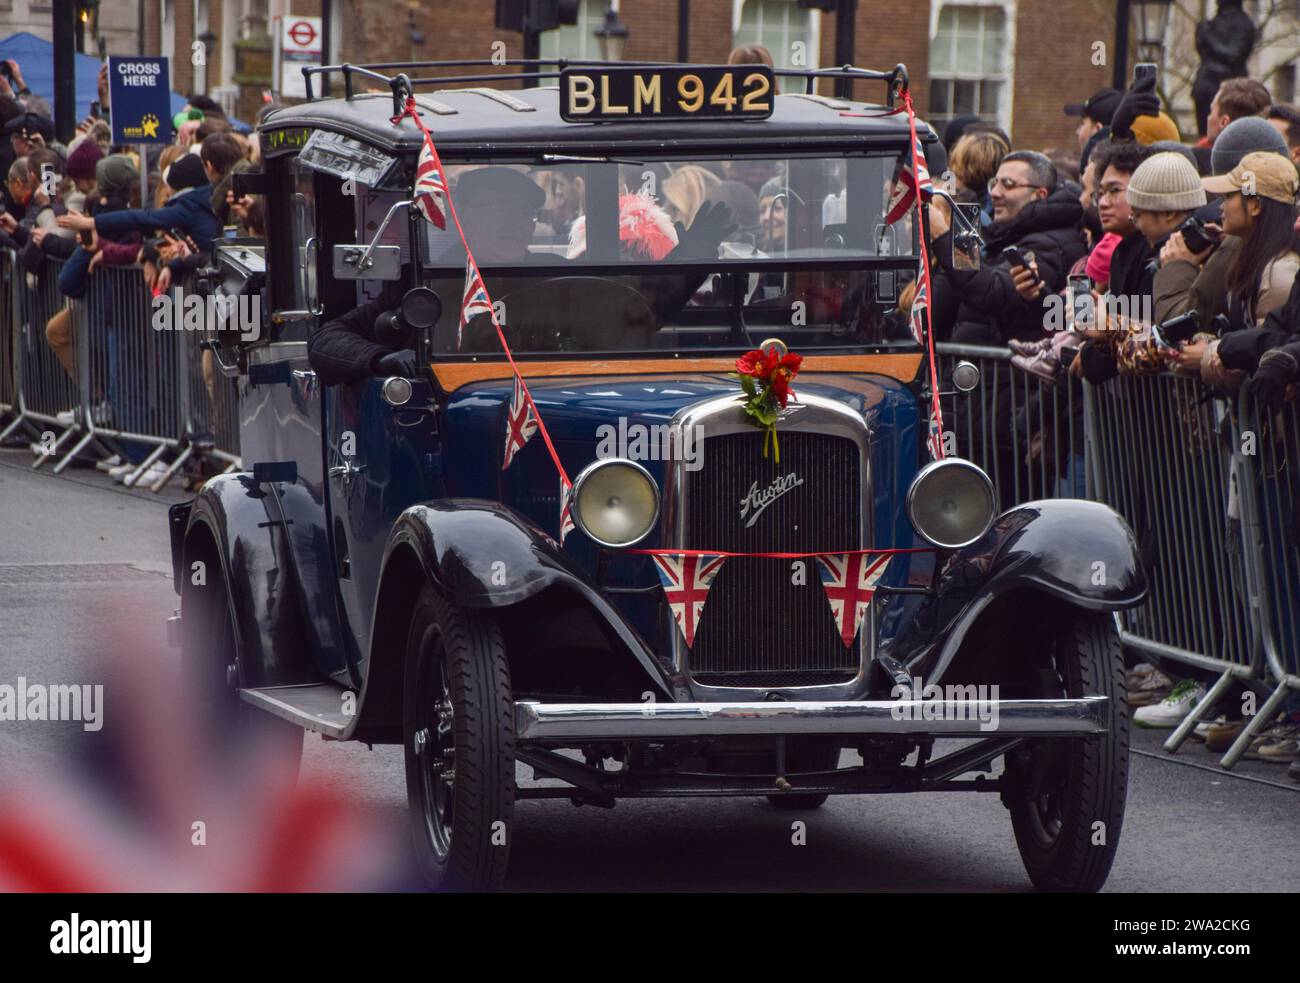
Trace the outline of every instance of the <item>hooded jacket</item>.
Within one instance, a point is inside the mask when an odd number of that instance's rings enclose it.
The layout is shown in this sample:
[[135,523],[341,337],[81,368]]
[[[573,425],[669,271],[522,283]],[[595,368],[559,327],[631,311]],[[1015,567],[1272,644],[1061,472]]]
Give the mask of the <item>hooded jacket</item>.
[[[1027,204],[1011,221],[990,226],[985,235],[985,262],[978,271],[956,270],[951,263],[951,231],[933,240],[933,251],[942,269],[941,284],[935,288],[937,309],[942,309],[944,292],[955,292],[961,301],[949,339],[968,344],[1003,345],[1010,339],[1034,340],[1043,338],[1046,299],[1064,288],[1068,271],[1088,250],[1079,226],[1084,212],[1076,194],[1066,186],[1059,185],[1045,199]],[[1016,290],[1010,272],[1011,261],[1001,258],[1003,251],[1012,245],[1033,253],[1039,275],[1046,287],[1042,301],[1026,301]]]
[[[179,228],[191,236],[201,255],[211,252],[214,240],[220,232],[218,220],[211,208],[211,185],[205,184],[176,192],[161,209],[131,209],[96,215],[96,230],[101,234],[115,239],[133,230],[146,233],[154,229]],[[185,269],[183,260],[173,260],[173,274],[182,274]]]

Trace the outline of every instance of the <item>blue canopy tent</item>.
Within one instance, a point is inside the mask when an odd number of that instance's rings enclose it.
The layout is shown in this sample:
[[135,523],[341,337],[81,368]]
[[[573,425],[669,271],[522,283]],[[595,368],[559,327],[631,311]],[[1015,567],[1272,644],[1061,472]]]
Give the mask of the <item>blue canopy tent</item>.
[[[18,32],[0,40],[0,59],[12,59],[18,62],[25,81],[33,93],[47,100],[53,109],[54,93],[53,44],[27,32]],[[79,53],[74,54],[76,83],[76,116],[79,121],[90,112],[91,103],[97,100],[97,82],[101,59]],[[176,113],[186,106],[186,97],[173,91],[170,95],[171,112]],[[247,129],[246,125],[232,119],[232,124],[238,129]]]

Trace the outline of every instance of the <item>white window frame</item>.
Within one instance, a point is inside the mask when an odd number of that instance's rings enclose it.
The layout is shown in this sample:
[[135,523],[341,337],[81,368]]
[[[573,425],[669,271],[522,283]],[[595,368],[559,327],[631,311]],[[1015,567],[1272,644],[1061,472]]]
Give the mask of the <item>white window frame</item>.
[[[600,60],[599,43],[594,33],[604,22],[605,13],[609,5],[607,0],[581,0],[579,7],[578,24],[542,32],[539,45],[539,53],[542,58],[552,58],[563,57],[575,60]],[[577,53],[563,51],[559,45],[565,31],[575,32],[584,47]],[[587,16],[589,11],[594,11],[594,15]]]
[[[815,69],[820,66],[821,11],[816,9],[806,11],[809,17],[809,32],[807,56],[807,64],[799,68]],[[732,0],[732,35],[733,47],[739,44],[738,35],[741,30],[744,8],[748,0]],[[782,65],[774,54],[773,58],[777,68],[794,67]],[[791,8],[795,8],[795,0],[778,0],[788,4]]]
[[[1004,81],[998,102],[996,123],[1010,133],[1014,107],[1015,62],[1017,0],[939,0],[931,4],[929,38],[931,46],[937,36],[942,9],[946,7],[1002,7],[1004,16],[1006,43],[1003,62],[1004,72],[1001,76],[988,76],[981,73],[963,73],[959,71],[953,74],[941,76],[944,80],[982,81],[986,79]],[[931,71],[930,80],[934,84],[935,76]]]

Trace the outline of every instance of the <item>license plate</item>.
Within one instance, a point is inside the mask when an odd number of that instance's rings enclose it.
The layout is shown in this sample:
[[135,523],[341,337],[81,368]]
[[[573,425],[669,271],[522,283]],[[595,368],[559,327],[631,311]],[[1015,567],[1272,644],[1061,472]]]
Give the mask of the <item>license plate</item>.
[[567,122],[626,120],[654,120],[677,121],[768,118],[772,112],[775,87],[773,71],[762,65],[692,66],[657,68],[613,67],[565,69],[560,75],[560,115]]

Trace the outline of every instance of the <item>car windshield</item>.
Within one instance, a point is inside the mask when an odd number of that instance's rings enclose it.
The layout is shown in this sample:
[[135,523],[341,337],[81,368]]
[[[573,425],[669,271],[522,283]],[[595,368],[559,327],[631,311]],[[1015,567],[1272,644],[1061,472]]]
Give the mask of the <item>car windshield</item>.
[[[899,292],[915,274],[917,259],[910,212],[892,225],[885,220],[900,166],[899,152],[834,157],[738,158],[719,160],[580,159],[553,154],[532,163],[446,163],[453,203],[513,350],[581,352],[751,348],[774,332],[799,349],[915,344],[900,309]],[[478,314],[462,329],[458,312],[465,284],[465,252],[452,222],[445,231],[423,222],[421,253],[427,281],[444,299],[444,314],[432,335],[435,353],[492,353],[500,347],[487,315]]]

